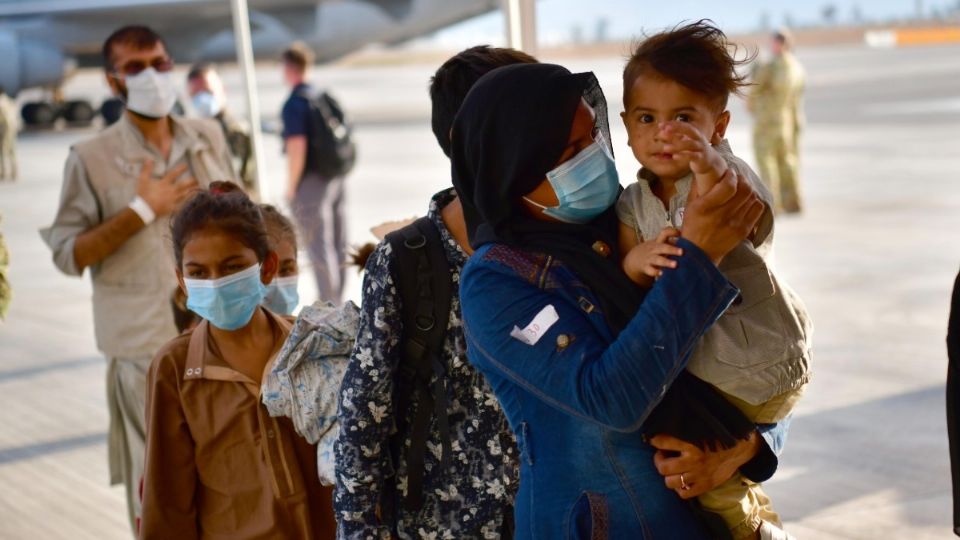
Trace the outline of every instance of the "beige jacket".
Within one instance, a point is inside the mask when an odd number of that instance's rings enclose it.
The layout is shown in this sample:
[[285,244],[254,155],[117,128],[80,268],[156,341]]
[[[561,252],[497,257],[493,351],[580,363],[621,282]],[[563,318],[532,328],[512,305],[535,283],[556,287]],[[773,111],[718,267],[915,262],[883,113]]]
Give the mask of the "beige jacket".
[[[786,392],[798,389],[809,381],[809,366],[812,326],[805,307],[797,295],[781,280],[777,278],[769,264],[773,241],[772,195],[746,163],[733,155],[728,143],[725,139],[716,148],[737,174],[748,179],[767,207],[752,241],[744,241],[724,258],[718,268],[740,291],[738,298],[713,327],[709,329],[694,352],[687,367],[690,372],[725,392],[751,404],[757,405]],[[683,210],[692,187],[692,174],[676,182],[677,192],[667,209],[654,194],[649,184],[653,178],[648,171],[642,169],[637,182],[627,187],[616,206],[619,221],[633,228],[641,241],[654,239],[665,226],[681,227]]]
[[[147,144],[141,132],[123,115],[119,121],[92,138],[73,146],[66,163],[59,209],[52,225],[41,231],[41,235],[52,251],[55,264],[65,274],[79,276],[82,270],[76,267],[74,252],[75,238],[125,209],[134,198],[142,164],[147,158],[154,161],[154,177],[159,178],[172,168],[186,161],[192,176],[204,187],[214,180],[236,180],[227,146],[219,126],[214,121],[172,117],[174,138],[169,158],[165,160],[152,145]],[[152,355],[177,334],[169,298],[176,285],[169,231],[169,216],[156,220],[133,236],[113,254],[92,267],[94,323],[98,348],[109,357],[125,358]]]

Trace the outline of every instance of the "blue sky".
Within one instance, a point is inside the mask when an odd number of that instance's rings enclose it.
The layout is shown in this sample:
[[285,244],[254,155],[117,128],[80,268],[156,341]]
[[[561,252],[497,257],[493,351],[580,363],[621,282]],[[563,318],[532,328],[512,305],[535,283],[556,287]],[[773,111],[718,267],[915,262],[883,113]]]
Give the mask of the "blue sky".
[[[616,39],[629,39],[644,30],[650,31],[672,26],[681,21],[708,18],[713,20],[730,34],[757,29],[765,12],[771,25],[778,26],[792,20],[796,26],[822,21],[821,13],[824,6],[833,5],[836,9],[836,21],[843,23],[851,22],[858,8],[863,19],[877,22],[916,14],[918,3],[927,14],[936,10],[942,12],[960,7],[959,0],[820,0],[718,0],[714,1],[676,0],[659,1],[629,0],[540,0],[537,7],[538,17],[538,30],[541,42],[547,44],[568,41],[578,25],[585,40],[595,36],[599,21],[606,20],[608,37]],[[495,41],[502,38],[504,20],[498,11],[441,31],[434,38],[443,45],[464,46],[474,43]]]

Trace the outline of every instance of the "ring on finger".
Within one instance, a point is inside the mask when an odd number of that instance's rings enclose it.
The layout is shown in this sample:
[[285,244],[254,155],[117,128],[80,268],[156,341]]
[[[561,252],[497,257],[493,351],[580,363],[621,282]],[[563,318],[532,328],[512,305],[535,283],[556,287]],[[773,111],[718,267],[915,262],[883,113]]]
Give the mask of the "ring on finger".
[[685,481],[683,473],[682,473],[678,476],[680,476],[681,490],[688,490],[691,488],[690,487]]

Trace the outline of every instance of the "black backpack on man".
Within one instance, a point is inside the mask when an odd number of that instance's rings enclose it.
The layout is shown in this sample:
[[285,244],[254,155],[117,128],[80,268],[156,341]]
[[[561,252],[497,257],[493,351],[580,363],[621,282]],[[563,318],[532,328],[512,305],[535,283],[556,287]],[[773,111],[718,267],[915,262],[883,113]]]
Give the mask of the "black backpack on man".
[[308,146],[306,169],[317,173],[324,178],[335,178],[345,176],[351,172],[356,160],[356,147],[352,139],[352,127],[346,120],[343,110],[337,101],[324,90],[304,91],[299,94],[309,103],[310,110]]

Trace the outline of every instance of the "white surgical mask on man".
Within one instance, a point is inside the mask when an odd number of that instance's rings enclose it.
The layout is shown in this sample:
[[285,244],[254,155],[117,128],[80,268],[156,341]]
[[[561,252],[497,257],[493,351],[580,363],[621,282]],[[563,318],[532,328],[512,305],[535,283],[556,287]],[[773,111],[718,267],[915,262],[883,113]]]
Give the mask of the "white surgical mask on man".
[[176,103],[177,97],[171,73],[167,72],[158,72],[151,66],[134,75],[127,75],[124,80],[127,90],[126,107],[132,111],[141,115],[152,118],[162,118],[168,116]]

